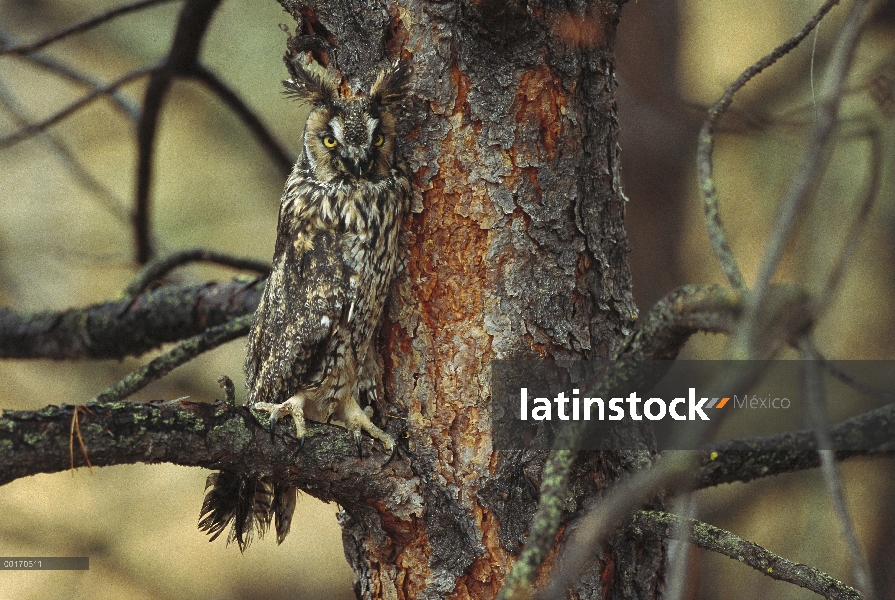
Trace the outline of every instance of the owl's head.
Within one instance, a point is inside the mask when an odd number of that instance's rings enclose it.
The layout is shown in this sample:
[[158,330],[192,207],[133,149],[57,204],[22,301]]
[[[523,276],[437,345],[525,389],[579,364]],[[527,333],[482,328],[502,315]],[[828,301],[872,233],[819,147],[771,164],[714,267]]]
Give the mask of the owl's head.
[[396,120],[390,109],[402,99],[407,90],[410,76],[410,63],[401,59],[388,69],[381,72],[365,97],[343,98],[336,87],[328,78],[303,66],[288,62],[292,79],[283,82],[287,95],[313,105],[304,131],[304,157],[315,174],[318,181],[325,182],[352,180],[379,180],[389,177],[395,154]]

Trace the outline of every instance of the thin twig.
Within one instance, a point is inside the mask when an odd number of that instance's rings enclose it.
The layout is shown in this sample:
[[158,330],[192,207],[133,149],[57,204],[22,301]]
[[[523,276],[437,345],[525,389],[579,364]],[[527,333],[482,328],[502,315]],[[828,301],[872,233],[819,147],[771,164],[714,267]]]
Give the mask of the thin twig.
[[230,406],[236,407],[235,388],[233,381],[226,375],[219,376],[218,382],[220,386],[225,392],[225,403]]
[[796,172],[780,203],[774,227],[768,242],[768,248],[760,267],[753,292],[750,296],[743,324],[731,346],[731,355],[735,358],[750,358],[755,350],[756,327],[771,279],[776,270],[799,216],[816,190],[824,163],[829,153],[830,143],[837,125],[837,118],[846,80],[852,63],[860,36],[862,17],[869,0],[855,0],[844,22],[828,71],[826,81],[829,91],[820,101],[818,110],[819,120],[808,143],[808,147],[802,167]]
[[869,170],[869,179],[859,211],[844,243],[838,259],[827,278],[827,282],[825,286],[815,297],[814,313],[818,319],[832,304],[835,297],[835,293],[845,273],[846,267],[857,248],[860,238],[880,190],[882,167],[882,158],[883,150],[879,132],[875,127],[871,127],[865,134],[869,137],[871,148],[871,164]]
[[155,281],[159,280],[172,270],[183,265],[194,262],[209,262],[238,269],[253,271],[265,277],[270,271],[270,264],[264,261],[248,258],[237,257],[212,250],[201,248],[196,248],[176,252],[163,258],[149,262],[138,274],[122,293],[126,297],[135,297],[146,290]]
[[65,310],[21,313],[0,307],[0,358],[28,359],[47,358],[59,360],[96,359],[121,359],[128,356],[139,356],[164,344],[181,341],[203,332],[208,328],[224,324],[235,318],[255,311],[263,289],[264,281],[242,282],[228,282],[188,285],[167,285],[141,295],[135,300],[129,297],[85,307]]
[[44,120],[24,127],[9,135],[0,139],[0,148],[4,148],[29,138],[64,119],[100,97],[140,77],[153,72],[158,67],[152,66],[134,70],[105,86],[94,90],[78,100]]
[[691,561],[691,548],[685,542],[691,538],[693,534],[692,520],[696,515],[696,509],[697,499],[695,493],[684,493],[674,500],[673,513],[687,517],[672,525],[675,530],[670,532],[671,536],[667,548],[666,560],[667,570],[664,579],[666,583],[666,590],[662,600],[684,600],[687,589],[688,577]]
[[895,392],[871,386],[843,371],[838,365],[826,358],[814,347],[814,360],[817,360],[822,366],[826,370],[833,376],[854,389],[868,396],[884,400],[890,402],[895,401]]
[[170,86],[172,75],[167,69],[154,72],[148,84],[144,98],[143,109],[137,127],[137,144],[138,154],[134,209],[132,216],[135,240],[137,264],[142,265],[152,259],[154,253],[150,220],[150,189],[153,166],[153,157],[159,117],[166,93]]
[[92,471],[92,467],[80,429],[79,417],[78,416],[81,410],[91,412],[89,408],[86,407],[76,406],[72,416],[69,443],[69,448],[71,467],[72,472],[75,468],[74,461],[74,455],[73,448],[75,433],[78,439],[81,450],[88,468]]
[[[86,167],[74,153],[70,150],[66,144],[50,132],[44,132],[38,136],[54,153],[62,164],[72,175],[77,182],[89,193],[89,197],[95,200],[111,215],[123,223],[127,223],[127,214],[122,201],[106,186],[90,173]],[[28,121],[25,115],[24,107],[8,92],[6,86],[0,83],[0,102],[8,111],[18,126],[22,127],[27,126]]]
[[738,561],[776,580],[788,582],[816,593],[826,598],[838,600],[859,600],[863,596],[856,590],[810,566],[791,562],[750,541],[745,540],[730,532],[696,520],[658,511],[636,511],[628,530],[635,536],[649,535],[667,539],[675,539],[691,543],[698,547],[722,554]]
[[758,74],[795,48],[840,0],[827,0],[819,10],[798,33],[744,71],[709,110],[708,115],[702,126],[699,136],[697,158],[700,184],[711,245],[731,285],[738,290],[744,290],[746,286],[739,268],[730,248],[720,217],[716,184],[714,180],[712,155],[714,144],[714,132],[717,122],[730,105],[736,92]]
[[[28,55],[21,58],[43,68],[72,82],[93,90],[101,88],[104,83],[87,74],[79,72],[72,67],[52,58],[42,55]],[[117,91],[113,91],[107,94],[117,108],[131,120],[135,122],[139,116],[139,107]],[[8,32],[0,28],[0,45],[7,46],[16,42],[15,38]]]
[[818,443],[821,470],[832,504],[843,531],[850,557],[854,576],[859,588],[868,600],[872,600],[875,596],[867,562],[858,540],[845,498],[844,487],[840,471],[834,455],[834,447],[829,431],[830,425],[825,402],[819,364],[814,359],[815,352],[810,338],[806,335],[800,341],[798,345],[804,376],[803,382],[808,402],[808,417]]
[[249,107],[245,103],[233,89],[228,86],[214,73],[201,64],[197,64],[192,74],[197,80],[207,86],[209,90],[228,106],[242,120],[271,158],[285,175],[289,174],[293,168],[294,160],[264,124],[256,113]]
[[25,55],[71,35],[87,31],[116,17],[154,5],[172,1],[173,0],[137,0],[128,4],[121,5],[94,15],[86,19],[33,42],[14,45],[0,48],[0,55],[11,54]]
[[93,402],[106,403],[118,401],[131,395],[202,353],[247,334],[250,327],[253,315],[249,314],[237,318],[227,323],[209,329],[187,340],[170,351],[163,354],[130,374],[94,398]]

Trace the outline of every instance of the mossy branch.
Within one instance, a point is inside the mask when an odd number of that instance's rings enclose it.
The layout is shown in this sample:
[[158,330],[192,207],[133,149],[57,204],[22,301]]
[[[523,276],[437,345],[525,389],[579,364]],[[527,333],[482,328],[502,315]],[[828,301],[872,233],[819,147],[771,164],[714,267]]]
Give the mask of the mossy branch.
[[810,566],[789,561],[752,542],[745,540],[730,532],[699,521],[659,511],[636,511],[628,530],[635,536],[652,536],[677,539],[691,543],[699,547],[728,556],[774,579],[791,583],[830,599],[845,600],[858,600],[863,596],[855,589]]
[[176,368],[188,362],[200,354],[247,334],[254,315],[248,314],[239,317],[227,323],[213,327],[191,338],[169,351],[157,357],[147,364],[132,372],[97,396],[94,401],[100,403],[114,402],[128,397],[169,373]]
[[85,456],[70,446],[73,419],[78,409],[78,426],[85,451],[93,467],[141,463],[167,463],[212,469],[226,469],[247,474],[264,473],[293,484],[326,501],[336,500],[344,504],[388,494],[388,477],[404,482],[413,476],[400,454],[385,467],[388,454],[370,438],[363,438],[363,458],[358,458],[353,438],[347,431],[333,425],[309,423],[304,448],[285,427],[272,439],[262,417],[256,417],[246,407],[233,407],[224,402],[204,403],[184,401],[140,403],[122,401],[108,404],[89,403],[85,406],[49,406],[37,411],[0,411],[0,485],[34,474],[59,472],[87,464]]

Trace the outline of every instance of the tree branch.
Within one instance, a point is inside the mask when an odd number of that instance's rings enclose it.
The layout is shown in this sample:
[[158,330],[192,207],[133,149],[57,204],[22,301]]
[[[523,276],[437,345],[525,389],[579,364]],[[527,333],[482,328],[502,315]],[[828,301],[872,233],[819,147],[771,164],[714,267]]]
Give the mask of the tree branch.
[[159,117],[166,94],[174,77],[191,75],[196,65],[200,47],[213,15],[221,0],[186,0],[179,17],[170,51],[159,67],[153,71],[144,96],[143,109],[137,128],[138,154],[134,213],[133,218],[137,264],[144,264],[152,258],[154,252],[151,243],[150,204],[150,189],[152,177],[153,157]]
[[804,161],[800,169],[796,172],[779,204],[773,230],[768,239],[768,247],[759,269],[754,288],[747,305],[743,323],[731,343],[731,356],[750,359],[758,346],[756,339],[756,324],[764,307],[764,301],[770,286],[770,282],[782,258],[783,252],[797,223],[800,214],[813,196],[821,179],[822,169],[830,150],[830,143],[838,123],[838,113],[845,89],[845,85],[859,42],[863,16],[869,0],[855,0],[844,22],[830,66],[827,81],[829,92],[819,100],[818,121],[813,133],[807,143]]
[[802,385],[808,401],[808,420],[818,445],[822,449],[819,453],[821,472],[836,515],[841,525],[852,564],[854,578],[862,594],[871,600],[876,597],[871,580],[867,563],[856,534],[853,521],[847,507],[844,485],[838,465],[831,451],[833,444],[829,434],[830,422],[826,404],[820,364],[814,357],[817,353],[809,335],[803,335],[797,346],[802,364],[803,378]]
[[[102,88],[104,84],[100,81],[89,75],[82,73],[70,66],[54,59],[43,55],[26,55],[23,59],[79,85],[95,90]],[[117,108],[132,121],[136,122],[139,117],[139,108],[118,91],[113,90],[107,94],[110,99]],[[6,45],[15,44],[15,38],[4,30],[0,28],[0,44]]]
[[176,368],[188,362],[200,354],[247,334],[251,325],[253,314],[246,314],[224,324],[213,327],[187,340],[172,350],[157,357],[147,364],[132,372],[97,396],[93,401],[101,403],[115,402],[128,397],[169,373]]
[[705,549],[722,554],[745,564],[773,579],[790,583],[814,592],[826,598],[840,600],[857,600],[863,598],[859,592],[813,567],[789,561],[774,554],[759,545],[741,538],[732,533],[694,519],[685,519],[677,515],[656,511],[636,511],[628,530],[635,536],[649,535],[667,539],[676,539],[688,542]]
[[148,289],[153,283],[161,279],[171,271],[186,264],[194,262],[208,262],[237,269],[253,271],[265,277],[270,273],[270,263],[254,259],[238,257],[212,250],[201,248],[195,248],[175,252],[163,258],[155,260],[147,264],[137,275],[124,291],[123,295],[127,297],[134,297]]
[[[695,479],[694,487],[698,489],[726,483],[747,482],[760,478],[819,467],[820,463],[817,442],[812,430],[804,430],[770,436],[741,439],[709,444],[705,448],[701,465]],[[844,460],[855,456],[895,453],[895,404],[890,404],[862,414],[831,427],[829,434],[837,460]]]
[[280,169],[284,176],[288,176],[292,169],[295,161],[286,150],[264,124],[256,113],[245,104],[241,97],[214,73],[201,64],[196,64],[193,76],[203,84],[235,113],[249,129],[259,143],[267,152],[271,159]]
[[[89,193],[89,197],[95,201],[113,216],[124,223],[127,223],[127,214],[123,204],[112,190],[93,175],[76,154],[61,140],[50,132],[45,132],[38,136],[56,156],[61,164],[67,169],[78,183]],[[28,124],[25,108],[19,104],[16,98],[8,92],[5,85],[0,82],[0,104],[9,112],[17,126],[25,128]]]
[[130,356],[138,356],[163,344],[182,340],[240,316],[255,312],[264,282],[225,282],[196,285],[171,285],[148,292],[136,298],[129,297],[84,308],[56,312],[22,313],[0,309],[0,358],[30,359],[37,358],[66,359],[118,359]]
[[709,109],[709,113],[700,130],[697,157],[700,187],[703,195],[704,208],[711,245],[729,281],[734,288],[740,290],[746,289],[744,280],[729,245],[720,217],[716,184],[714,180],[712,156],[714,145],[714,131],[718,121],[730,106],[734,95],[754,77],[770,66],[797,46],[817,25],[834,6],[838,4],[840,0],[827,0],[817,12],[799,32],[743,72],[728,88],[717,102]]
[[86,19],[33,42],[13,45],[0,49],[0,55],[9,54],[26,55],[59,40],[74,34],[85,32],[116,17],[161,3],[169,2],[172,0],[137,0],[130,3],[118,6],[96,14]]
[[0,411],[0,485],[28,475],[68,470],[72,464],[85,467],[86,459],[79,451],[70,452],[69,443],[75,411],[79,410],[78,425],[86,452],[92,466],[161,462],[212,469],[227,469],[247,474],[264,473],[286,483],[292,483],[323,500],[351,504],[366,498],[382,498],[393,492],[392,485],[401,485],[415,478],[407,463],[398,456],[385,466],[388,457],[373,439],[363,438],[363,459],[358,458],[354,440],[350,433],[336,426],[309,423],[303,449],[294,437],[294,432],[284,431],[272,439],[266,425],[244,407],[233,407],[221,402],[203,403],[177,401],[148,403],[120,402],[108,404],[87,403],[86,407],[50,406],[38,411]]
[[152,66],[134,70],[103,87],[97,88],[73,103],[42,121],[24,127],[0,139],[0,148],[4,148],[29,138],[64,119],[103,95],[108,95],[121,86],[147,74],[152,73],[159,67]]

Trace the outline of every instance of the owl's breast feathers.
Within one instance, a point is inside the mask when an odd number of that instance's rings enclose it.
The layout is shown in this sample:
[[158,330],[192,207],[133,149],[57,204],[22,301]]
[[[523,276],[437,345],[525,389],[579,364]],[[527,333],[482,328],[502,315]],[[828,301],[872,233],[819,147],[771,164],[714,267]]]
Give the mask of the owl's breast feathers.
[[397,259],[398,229],[409,203],[410,183],[402,169],[392,169],[392,177],[377,181],[346,179],[336,183],[320,183],[311,178],[307,170],[298,165],[287,183],[280,211],[272,270],[250,331],[245,367],[248,390],[247,402],[283,402],[299,391],[317,387],[325,395],[334,394],[343,386],[352,397],[357,393],[357,382],[345,381],[345,374],[355,374],[364,362],[367,349],[380,319],[388,286]]

